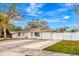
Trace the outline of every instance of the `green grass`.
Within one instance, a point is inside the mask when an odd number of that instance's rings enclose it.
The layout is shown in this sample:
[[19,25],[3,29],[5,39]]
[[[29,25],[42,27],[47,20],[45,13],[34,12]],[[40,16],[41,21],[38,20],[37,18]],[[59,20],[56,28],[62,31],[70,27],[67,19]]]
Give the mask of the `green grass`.
[[53,51],[60,52],[72,54],[75,54],[79,55],[79,41],[72,41],[68,40],[64,40],[62,41],[57,43],[42,50]]

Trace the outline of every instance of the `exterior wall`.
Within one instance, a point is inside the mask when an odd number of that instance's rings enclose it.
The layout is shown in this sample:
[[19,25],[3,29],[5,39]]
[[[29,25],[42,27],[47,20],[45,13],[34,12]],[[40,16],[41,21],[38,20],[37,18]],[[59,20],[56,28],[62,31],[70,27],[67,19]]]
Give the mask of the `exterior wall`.
[[33,38],[42,39],[46,39],[59,40],[79,40],[79,32],[75,32],[69,33],[70,32],[61,33],[57,33],[51,32],[53,33],[49,32],[44,32],[40,33],[40,37],[36,37],[34,33],[33,31],[33,33],[29,32],[30,33],[21,33],[21,36],[18,36],[18,33],[15,33],[11,36],[14,38],[27,38],[25,37],[29,38]]
[[41,39],[52,39],[53,37],[52,38],[52,33],[50,32],[42,32],[41,35]]
[[27,38],[31,38],[31,32],[28,32],[30,33],[26,33],[28,34],[24,36],[27,36]]
[[18,33],[16,33],[12,34],[12,38],[31,38],[31,34],[29,33],[25,33],[21,32],[20,34],[22,35],[18,36]]
[[79,40],[79,32],[74,32],[70,33],[69,32],[65,33],[54,33],[52,34],[53,38],[53,39],[62,40]]
[[52,36],[51,32],[43,32],[41,33],[40,31],[39,35],[41,35],[37,37],[36,35],[35,37],[35,32],[30,32],[26,33],[20,32],[21,34],[22,35],[18,36],[18,33],[14,33],[12,36],[12,38],[31,38],[44,39],[51,39],[52,38],[51,34]]
[[18,36],[18,33],[13,33],[12,36],[12,38],[23,38],[23,36]]

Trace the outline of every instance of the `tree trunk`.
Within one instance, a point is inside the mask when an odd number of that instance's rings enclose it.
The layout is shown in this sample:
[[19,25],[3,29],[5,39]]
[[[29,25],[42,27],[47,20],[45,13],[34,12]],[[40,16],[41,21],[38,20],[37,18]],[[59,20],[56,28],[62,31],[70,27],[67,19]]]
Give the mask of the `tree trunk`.
[[7,38],[6,27],[4,27],[4,39],[6,39]]

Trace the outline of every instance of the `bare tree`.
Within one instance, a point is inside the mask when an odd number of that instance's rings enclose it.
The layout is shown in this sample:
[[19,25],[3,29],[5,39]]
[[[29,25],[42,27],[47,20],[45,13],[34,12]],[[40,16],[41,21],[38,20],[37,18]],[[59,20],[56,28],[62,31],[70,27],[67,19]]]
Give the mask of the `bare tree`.
[[48,28],[48,24],[47,21],[46,21],[42,19],[34,19],[30,21],[29,20],[27,27],[32,28],[39,28],[43,27],[44,28]]

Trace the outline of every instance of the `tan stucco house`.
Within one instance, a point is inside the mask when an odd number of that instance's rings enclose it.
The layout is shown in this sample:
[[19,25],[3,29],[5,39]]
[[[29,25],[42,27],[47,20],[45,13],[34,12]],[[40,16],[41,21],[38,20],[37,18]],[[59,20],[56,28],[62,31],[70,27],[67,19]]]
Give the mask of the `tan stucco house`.
[[12,33],[12,38],[31,38],[34,39],[32,38],[41,39],[53,39],[52,36],[53,30],[48,28],[25,28],[24,30],[20,31],[16,31]]

